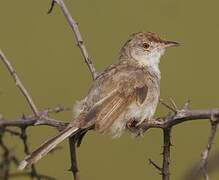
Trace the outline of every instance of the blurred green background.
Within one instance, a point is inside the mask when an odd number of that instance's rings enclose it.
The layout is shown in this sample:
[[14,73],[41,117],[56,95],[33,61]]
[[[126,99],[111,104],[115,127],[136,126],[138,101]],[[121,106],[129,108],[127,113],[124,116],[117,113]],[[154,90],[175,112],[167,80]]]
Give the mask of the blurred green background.
[[[175,40],[183,43],[180,48],[169,49],[161,61],[162,78],[161,83],[161,98],[167,100],[171,97],[176,101],[178,105],[182,105],[186,100],[191,99],[191,108],[206,108],[219,107],[219,98],[218,69],[219,63],[218,44],[219,40],[218,1],[182,0],[113,0],[109,1],[93,0],[65,0],[72,14],[79,24],[86,45],[96,67],[100,71],[117,60],[117,55],[120,48],[131,33],[141,31],[152,31],[169,40]],[[59,104],[68,107],[73,107],[74,103],[85,95],[92,81],[89,73],[74,39],[72,32],[57,5],[51,15],[46,14],[50,4],[49,0],[32,1],[28,0],[0,0],[0,47],[5,54],[15,67],[23,82],[33,97],[36,103],[41,110],[48,107],[54,107]],[[160,177],[155,169],[146,162],[149,157],[161,164],[162,132],[154,129],[147,132],[143,138],[132,138],[126,133],[120,138],[112,141],[110,136],[102,136],[93,132],[88,133],[79,151],[79,164],[82,180],[139,179],[148,179],[159,180]],[[174,128],[172,136],[173,147],[171,149],[171,177],[176,180],[181,179],[185,173],[194,162],[200,159],[200,155],[207,141],[209,130],[209,125],[207,121],[196,121],[183,124]],[[16,119],[24,113],[29,114],[30,110],[2,63],[0,63],[0,111],[6,119]],[[67,141],[62,144],[63,149],[52,154],[41,160],[37,165],[39,171],[62,180],[72,179],[71,173],[66,170],[70,167],[69,152]],[[45,127],[28,128],[29,142],[32,150],[49,137],[57,133],[53,128]],[[7,141],[22,158],[24,157],[21,142],[15,137],[8,136]],[[54,116],[67,122],[73,117],[71,111]],[[157,116],[164,115],[168,111],[162,107],[158,107]],[[213,154],[219,147],[218,138],[217,136],[213,149]],[[219,173],[211,174],[212,179],[219,179]]]

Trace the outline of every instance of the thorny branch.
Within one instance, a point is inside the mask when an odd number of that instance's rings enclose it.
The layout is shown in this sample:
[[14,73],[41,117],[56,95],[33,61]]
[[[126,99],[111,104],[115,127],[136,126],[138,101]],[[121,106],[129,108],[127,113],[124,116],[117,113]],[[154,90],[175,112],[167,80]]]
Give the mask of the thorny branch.
[[169,128],[176,125],[180,124],[184,122],[190,121],[201,120],[207,120],[211,118],[212,114],[214,114],[214,116],[218,118],[219,116],[219,109],[215,109],[196,109],[195,110],[183,109],[178,111],[177,114],[168,115],[168,116],[160,118],[151,122],[148,122],[146,121],[141,124],[140,127],[143,131],[145,131],[151,128],[159,128],[164,129]]
[[72,172],[75,180],[80,180],[79,171],[77,161],[77,154],[76,149],[77,149],[76,145],[77,145],[75,137],[70,137],[69,140],[70,153],[71,161],[71,166],[69,170],[70,171]]
[[[17,166],[18,164],[18,158],[14,155],[11,154],[11,150],[7,147],[3,141],[3,135],[6,131],[7,132],[13,135],[20,136],[20,137],[23,142],[24,148],[24,152],[28,155],[30,152],[29,147],[27,143],[27,139],[26,128],[30,126],[41,125],[47,125],[55,127],[60,130],[64,128],[65,124],[61,121],[49,118],[49,114],[54,112],[57,113],[65,110],[63,109],[65,108],[57,107],[54,109],[47,109],[41,112],[39,112],[36,106],[31,97],[19,78],[15,70],[8,59],[5,56],[1,50],[0,51],[0,58],[3,62],[4,64],[7,68],[15,82],[16,85],[24,96],[28,103],[34,115],[27,117],[23,115],[21,119],[17,120],[7,120],[7,121],[3,119],[3,118],[1,114],[0,123],[0,128],[1,132],[0,139],[0,145],[3,150],[2,158],[3,160],[0,167],[0,177],[6,180],[13,176],[13,177],[20,176],[30,176],[31,178],[35,178],[39,180],[43,178],[46,179],[54,179],[54,178],[47,176],[39,174],[36,169],[35,165],[32,165],[31,170],[32,171],[23,173],[18,173],[11,175],[10,172],[10,167],[12,162],[14,162]],[[21,133],[19,133],[13,130],[5,128],[8,127],[13,127],[13,126],[21,128]]]
[[171,128],[165,128],[167,129],[163,129],[163,154],[162,152],[163,158],[162,175],[162,179],[165,180],[169,180],[170,178],[169,166],[170,162],[170,154],[171,138]]
[[[184,176],[182,180],[199,180],[203,174],[201,169],[200,168],[201,164],[200,166],[200,161],[198,161],[194,163],[193,167],[190,167],[186,174]],[[218,151],[211,156],[209,156],[208,161],[208,174],[211,174],[212,172],[216,172],[218,171],[219,157],[219,151],[217,150]]]
[[171,138],[171,128],[165,128],[167,129],[163,129],[163,150],[162,154],[163,158],[162,168],[153,161],[154,160],[149,159],[149,164],[152,164],[159,172],[162,176],[162,180],[169,180],[170,178],[170,172],[169,168],[170,160],[170,154]]
[[[81,52],[82,55],[85,61],[92,76],[93,80],[95,80],[97,76],[97,73],[94,66],[91,58],[88,53],[83,41],[82,36],[79,30],[78,23],[74,20],[64,2],[64,0],[52,0],[51,6],[48,12],[49,13],[51,13],[56,3],[59,7],[60,7],[64,15],[72,30],[74,34],[79,48],[80,48]],[[69,142],[71,157],[71,167],[70,169],[72,172],[75,180],[79,180],[80,179],[79,172],[77,165],[76,148],[76,142],[72,139],[74,138],[69,138]]]
[[182,109],[178,109],[174,102],[174,101],[171,100],[171,104],[175,105],[172,107],[163,101],[160,103],[170,110],[174,114],[170,114],[165,117],[156,119],[152,122],[150,122],[146,121],[142,123],[140,128],[144,131],[144,132],[151,128],[159,128],[163,129],[163,135],[164,139],[163,144],[164,144],[163,149],[163,163],[162,168],[158,168],[156,167],[160,167],[154,163],[151,163],[155,168],[159,170],[162,175],[162,179],[165,180],[170,180],[169,164],[170,160],[170,156],[171,136],[170,137],[171,130],[174,126],[182,123],[187,121],[202,120],[210,120],[211,124],[211,131],[208,142],[206,148],[202,154],[201,167],[202,172],[204,177],[205,177],[205,180],[209,180],[208,174],[207,173],[207,169],[209,152],[210,152],[217,129],[217,125],[219,122],[219,109],[212,109],[206,110],[208,109],[198,110],[190,110],[189,107],[189,102],[186,102]]
[[79,47],[81,51],[81,53],[91,73],[93,80],[96,79],[97,75],[97,73],[94,66],[91,58],[88,53],[83,41],[82,36],[80,32],[78,27],[78,23],[73,19],[69,11],[64,2],[64,0],[52,0],[51,6],[48,12],[49,13],[51,13],[53,9],[55,4],[57,4],[61,9],[72,30],[73,31]]
[[64,123],[63,121],[52,119],[48,117],[44,117],[40,118],[30,115],[31,116],[25,116],[23,115],[20,119],[12,120],[5,120],[4,118],[0,119],[0,128],[9,127],[18,127],[22,128],[23,127],[36,126],[41,125],[45,125],[57,128],[58,130],[62,130],[63,128],[67,126],[68,123]]
[[1,50],[0,51],[0,58],[4,64],[7,68],[14,80],[16,85],[24,96],[28,103],[35,116],[39,117],[39,113],[37,108],[31,97],[26,89],[22,83],[15,70],[9,61],[5,56]]
[[210,135],[208,141],[208,143],[205,149],[202,153],[201,158],[202,156],[201,161],[201,169],[203,176],[205,180],[209,180],[210,179],[208,173],[208,164],[209,154],[212,147],[213,141],[214,141],[217,129],[218,121],[219,123],[219,118],[215,119],[215,118],[213,115],[210,120],[211,124],[211,128]]

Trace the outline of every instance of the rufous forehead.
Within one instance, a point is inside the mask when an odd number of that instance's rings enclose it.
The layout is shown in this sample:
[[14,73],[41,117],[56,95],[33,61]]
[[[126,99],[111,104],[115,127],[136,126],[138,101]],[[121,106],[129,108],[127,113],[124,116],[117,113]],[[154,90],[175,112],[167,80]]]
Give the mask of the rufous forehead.
[[139,33],[135,33],[131,36],[134,38],[141,39],[146,39],[150,41],[150,42],[154,42],[158,43],[162,42],[162,40],[156,33],[150,32],[137,32]]
[[155,33],[151,32],[147,32],[146,35],[147,39],[152,42],[157,42],[158,43],[162,42],[162,39]]

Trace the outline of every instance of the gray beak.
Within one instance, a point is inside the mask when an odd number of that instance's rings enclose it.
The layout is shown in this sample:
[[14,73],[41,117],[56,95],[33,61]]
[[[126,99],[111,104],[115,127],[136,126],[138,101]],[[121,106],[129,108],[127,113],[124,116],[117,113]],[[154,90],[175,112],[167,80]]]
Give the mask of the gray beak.
[[163,40],[164,47],[166,48],[171,47],[175,47],[180,46],[180,43],[172,41],[167,41]]

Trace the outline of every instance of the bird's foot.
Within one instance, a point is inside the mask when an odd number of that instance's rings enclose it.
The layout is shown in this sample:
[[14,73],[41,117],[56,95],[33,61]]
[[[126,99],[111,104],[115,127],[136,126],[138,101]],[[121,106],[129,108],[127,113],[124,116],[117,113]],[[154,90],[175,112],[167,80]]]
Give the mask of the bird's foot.
[[138,124],[138,121],[137,120],[133,118],[134,119],[132,119],[127,122],[126,127],[129,131],[137,136],[143,135],[142,134],[142,130]]

